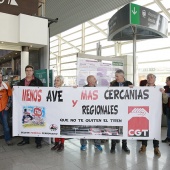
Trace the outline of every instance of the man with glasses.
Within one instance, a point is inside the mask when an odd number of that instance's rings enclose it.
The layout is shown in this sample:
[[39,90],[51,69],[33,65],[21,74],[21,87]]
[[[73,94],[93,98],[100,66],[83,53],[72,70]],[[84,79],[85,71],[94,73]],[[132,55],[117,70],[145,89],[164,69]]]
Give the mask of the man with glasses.
[[[117,87],[117,86],[120,87],[133,87],[132,83],[129,81],[125,80],[124,75],[124,71],[120,69],[116,71],[115,74],[115,80],[111,82],[110,81],[110,86]],[[130,153],[130,151],[128,147],[127,146],[127,140],[122,140],[122,148],[125,152]],[[117,140],[113,140],[115,139],[111,140],[111,148],[110,152],[113,153],[115,152],[115,147],[117,142],[120,142]]]
[[[28,64],[25,68],[26,77],[19,82],[18,85],[19,86],[43,86],[43,83],[40,81],[42,80],[40,80],[34,76],[34,70],[33,66],[29,65]],[[41,143],[42,139],[41,137],[37,137],[35,138],[36,148],[39,149],[42,147]],[[29,144],[29,137],[23,137],[23,140],[16,145],[21,146],[22,146],[26,144]]]

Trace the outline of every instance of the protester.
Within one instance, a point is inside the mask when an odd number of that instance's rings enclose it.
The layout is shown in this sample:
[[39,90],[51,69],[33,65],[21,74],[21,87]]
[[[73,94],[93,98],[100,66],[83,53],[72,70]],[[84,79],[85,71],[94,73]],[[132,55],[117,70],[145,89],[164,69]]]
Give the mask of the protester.
[[[63,138],[55,138],[55,145],[50,149],[53,150],[58,150],[56,151],[60,152],[64,150],[64,143],[65,139]],[[63,76],[59,75],[61,76],[56,76],[55,79],[55,87],[57,88],[61,87],[64,83],[64,79]]]
[[[96,79],[93,75],[89,75],[87,78],[87,82],[88,84],[83,87],[96,87],[97,80]],[[100,150],[98,151],[102,151],[101,142],[101,140],[99,139],[94,139],[94,143],[95,149]],[[81,145],[80,149],[83,151],[85,151],[87,148],[87,139],[80,139],[80,143]]]
[[[43,86],[43,83],[40,81],[42,80],[40,80],[34,76],[34,70],[33,66],[29,65],[28,64],[25,68],[26,77],[19,82],[18,85],[19,86]],[[41,137],[37,137],[35,138],[36,148],[39,149],[42,147],[41,143],[42,139]],[[29,137],[23,137],[23,140],[16,145],[21,146],[22,146],[26,144],[29,144]]]
[[[169,99],[170,95],[170,76],[166,78],[166,86],[164,86],[165,92],[167,94],[168,100],[166,104],[164,102],[163,107],[163,111],[166,116],[167,120],[167,137],[163,140],[162,141],[163,143],[170,142],[170,97]],[[170,144],[169,145],[170,147]]]
[[[146,86],[155,86],[156,76],[153,74],[148,74],[147,77],[147,82]],[[161,156],[161,153],[159,149],[159,141],[157,140],[153,140],[154,154],[158,156]],[[139,153],[143,153],[146,152],[147,142],[147,140],[142,140],[142,145],[139,151]]]
[[[132,83],[129,81],[125,80],[124,75],[124,71],[120,69],[116,71],[115,74],[115,80],[111,82],[110,81],[110,86],[117,87],[117,86],[122,87],[133,87]],[[129,153],[130,151],[128,147],[127,146],[127,140],[122,140],[122,148],[125,152]],[[113,153],[115,152],[115,149],[116,143],[119,141],[115,140],[111,140],[111,148],[110,152]]]
[[8,116],[9,112],[8,111],[11,106],[12,101],[11,97],[12,95],[12,91],[10,86],[6,83],[2,81],[2,73],[0,73],[0,119],[2,123],[4,133],[4,137],[7,145],[13,145],[12,140],[11,142],[11,137],[9,128],[8,123]]

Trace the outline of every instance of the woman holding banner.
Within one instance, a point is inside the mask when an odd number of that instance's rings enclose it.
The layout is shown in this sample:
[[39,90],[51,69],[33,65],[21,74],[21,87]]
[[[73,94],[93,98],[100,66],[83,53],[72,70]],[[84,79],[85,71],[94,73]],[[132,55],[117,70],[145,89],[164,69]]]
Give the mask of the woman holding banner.
[[[50,149],[53,150],[58,150],[56,151],[60,152],[64,150],[64,143],[65,139],[63,138],[55,138],[55,145]],[[63,76],[60,75],[55,77],[55,82],[54,86],[57,88],[61,87],[64,83],[64,79]]]

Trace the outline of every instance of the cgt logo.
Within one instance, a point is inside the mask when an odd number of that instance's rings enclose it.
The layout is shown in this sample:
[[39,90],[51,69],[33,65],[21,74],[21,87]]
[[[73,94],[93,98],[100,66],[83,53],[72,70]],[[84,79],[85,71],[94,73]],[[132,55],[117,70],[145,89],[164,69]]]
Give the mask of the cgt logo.
[[128,114],[132,114],[133,116],[128,122],[128,136],[131,137],[149,137],[149,120],[145,117],[144,116],[149,113],[149,107],[147,106],[139,106],[135,107],[133,106],[129,106],[128,109]]
[[51,124],[49,128],[50,128],[51,131],[56,131],[58,129],[57,125],[53,124]]
[[[8,4],[11,5],[18,6],[17,2],[15,1],[17,0],[8,0]],[[6,0],[0,0],[0,4],[3,4],[5,1]]]

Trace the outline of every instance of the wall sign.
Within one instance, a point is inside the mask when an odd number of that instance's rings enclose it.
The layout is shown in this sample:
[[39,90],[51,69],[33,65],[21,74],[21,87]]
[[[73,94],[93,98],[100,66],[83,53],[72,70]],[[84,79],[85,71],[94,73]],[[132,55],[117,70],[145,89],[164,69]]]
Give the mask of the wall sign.
[[38,0],[0,0],[0,12],[16,15],[19,15],[20,13],[30,15],[38,15]]

